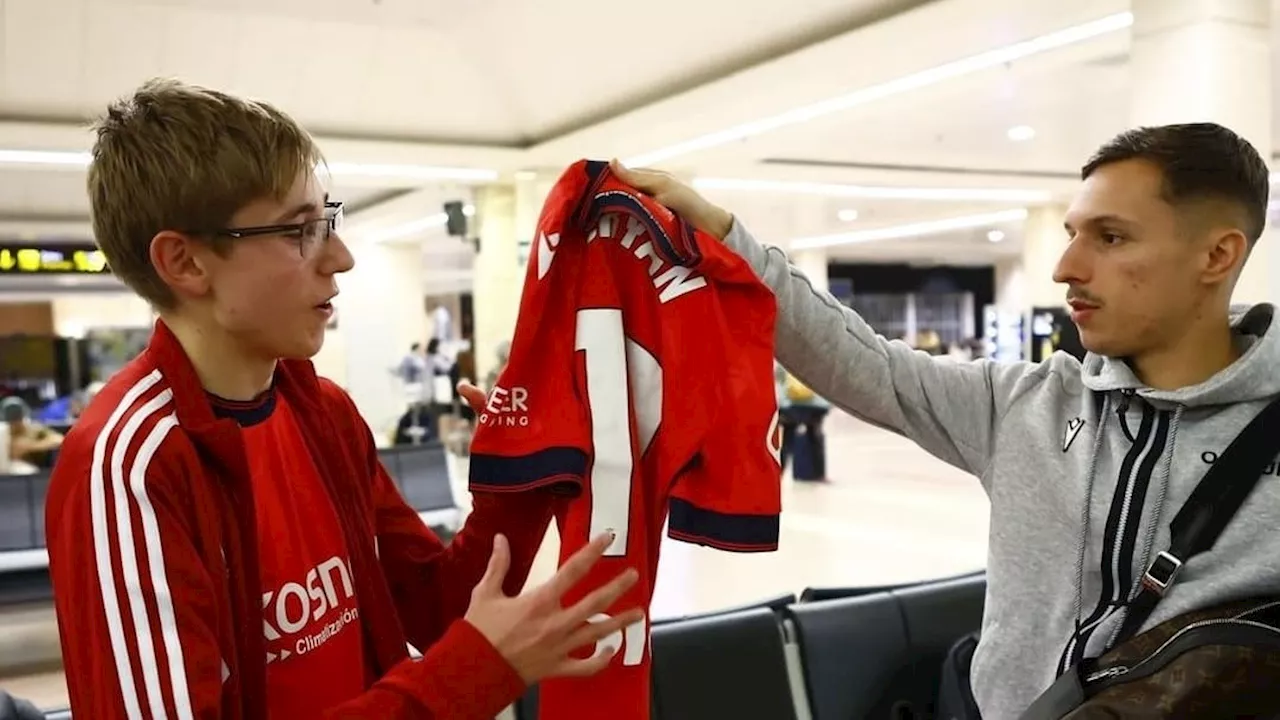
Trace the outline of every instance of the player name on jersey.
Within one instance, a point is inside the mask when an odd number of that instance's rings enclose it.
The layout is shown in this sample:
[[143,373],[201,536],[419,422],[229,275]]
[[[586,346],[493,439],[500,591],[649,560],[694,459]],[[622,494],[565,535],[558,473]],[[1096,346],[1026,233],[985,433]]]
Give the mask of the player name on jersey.
[[598,239],[615,240],[623,247],[631,251],[635,258],[642,261],[647,260],[649,264],[647,271],[659,293],[658,300],[663,304],[694,291],[707,287],[707,280],[691,268],[665,263],[648,234],[645,224],[636,217],[625,217],[618,213],[609,213],[601,216],[596,227],[587,235],[587,243]]

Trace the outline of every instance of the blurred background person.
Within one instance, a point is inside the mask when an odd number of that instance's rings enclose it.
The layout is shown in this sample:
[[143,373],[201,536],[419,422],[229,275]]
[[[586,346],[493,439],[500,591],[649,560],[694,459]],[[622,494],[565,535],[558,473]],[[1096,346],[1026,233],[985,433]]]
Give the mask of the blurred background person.
[[780,404],[780,421],[783,431],[784,470],[787,456],[792,460],[792,475],[794,480],[802,482],[827,482],[825,435],[823,431],[823,424],[830,410],[830,404],[824,399],[816,395],[807,385],[788,373],[785,380],[784,390]]
[[30,408],[21,398],[9,397],[0,402],[0,417],[7,427],[10,466],[8,472],[19,475],[25,469],[22,464],[30,465],[32,469],[50,468],[63,439],[62,435],[32,420]]

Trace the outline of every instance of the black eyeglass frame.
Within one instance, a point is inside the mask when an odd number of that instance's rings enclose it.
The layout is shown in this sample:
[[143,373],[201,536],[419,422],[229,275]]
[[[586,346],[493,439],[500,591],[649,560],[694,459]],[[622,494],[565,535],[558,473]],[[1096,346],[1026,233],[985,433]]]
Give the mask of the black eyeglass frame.
[[[297,223],[219,229],[203,233],[215,237],[225,237],[235,239],[241,239],[273,235],[296,235],[297,239],[304,241],[308,227],[321,223],[325,223],[326,231],[321,244],[328,241],[332,234],[338,230],[343,218],[343,203],[339,201],[326,201],[324,204],[325,216]],[[305,255],[303,243],[299,242],[299,251]]]

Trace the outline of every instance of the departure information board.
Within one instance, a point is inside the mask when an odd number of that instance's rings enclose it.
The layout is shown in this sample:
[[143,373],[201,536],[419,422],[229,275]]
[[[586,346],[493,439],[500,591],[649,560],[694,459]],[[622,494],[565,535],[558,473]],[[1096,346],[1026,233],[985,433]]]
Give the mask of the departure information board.
[[96,246],[85,244],[62,244],[22,245],[0,244],[0,275],[55,275],[78,274],[110,274],[105,257]]

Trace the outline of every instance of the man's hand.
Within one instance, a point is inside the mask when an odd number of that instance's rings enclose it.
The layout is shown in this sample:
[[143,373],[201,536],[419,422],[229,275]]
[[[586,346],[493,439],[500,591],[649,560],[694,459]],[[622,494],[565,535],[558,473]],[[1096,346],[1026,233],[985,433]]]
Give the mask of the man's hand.
[[732,228],[733,218],[731,213],[709,202],[694,190],[666,172],[649,169],[628,169],[615,159],[610,162],[610,169],[621,181],[650,196],[674,212],[697,229],[723,240]]
[[501,587],[511,558],[503,535],[496,535],[488,568],[474,590],[465,619],[484,635],[528,685],[547,677],[592,675],[607,667],[614,653],[603,652],[585,659],[569,657],[572,651],[589,645],[644,618],[640,608],[630,609],[602,622],[589,622],[590,618],[605,611],[638,578],[635,569],[628,569],[569,608],[561,608],[560,598],[584,577],[612,541],[612,533],[604,533],[569,559],[548,582],[513,598],[505,595]]
[[457,388],[459,393],[476,415],[482,414],[486,403],[486,394],[479,388],[469,382],[463,381],[458,383]]

